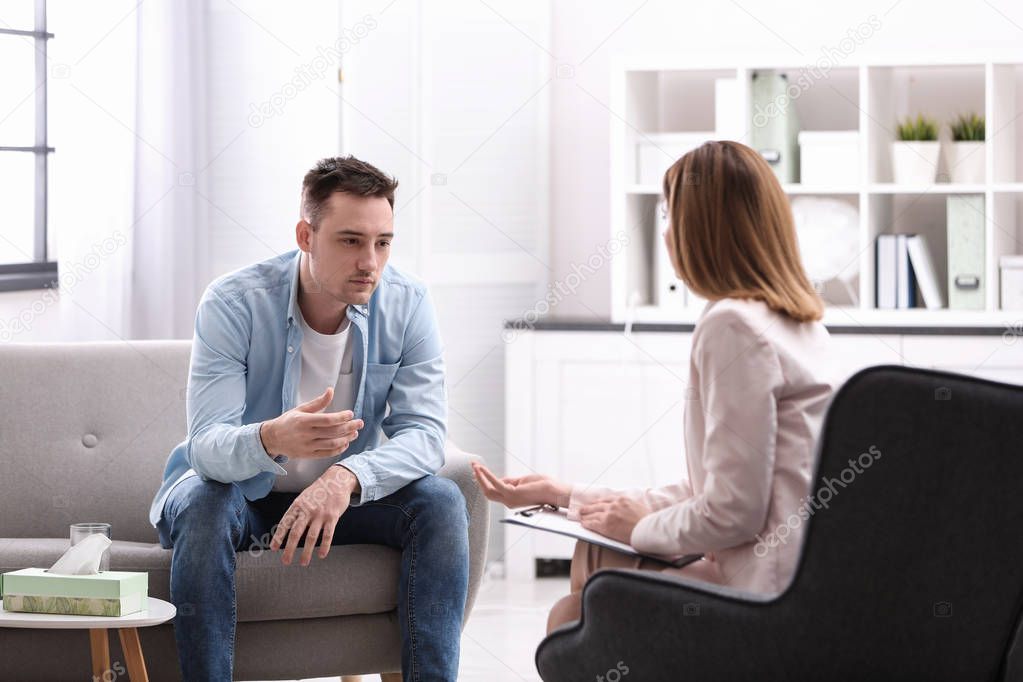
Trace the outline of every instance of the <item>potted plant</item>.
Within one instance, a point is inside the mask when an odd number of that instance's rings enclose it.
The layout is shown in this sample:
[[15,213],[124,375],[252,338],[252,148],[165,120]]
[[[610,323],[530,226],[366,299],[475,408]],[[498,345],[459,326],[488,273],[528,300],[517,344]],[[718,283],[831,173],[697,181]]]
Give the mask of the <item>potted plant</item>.
[[898,140],[892,143],[892,159],[894,182],[901,184],[913,185],[930,184],[935,180],[940,154],[940,144],[938,140],[938,126],[934,119],[918,114],[916,118],[907,118],[896,127]]
[[949,169],[952,182],[959,183],[983,183],[985,178],[985,118],[975,113],[959,116],[950,125],[953,139],[948,156]]

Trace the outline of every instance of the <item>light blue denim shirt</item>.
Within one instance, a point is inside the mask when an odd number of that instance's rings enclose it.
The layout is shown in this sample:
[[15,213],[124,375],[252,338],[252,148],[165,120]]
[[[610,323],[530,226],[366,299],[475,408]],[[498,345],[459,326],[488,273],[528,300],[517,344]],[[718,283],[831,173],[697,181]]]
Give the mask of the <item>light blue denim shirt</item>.
[[[286,454],[271,458],[263,448],[258,433],[260,423],[296,406],[303,330],[296,319],[300,250],[296,250],[221,276],[208,286],[197,309],[186,400],[187,438],[171,451],[160,486],[150,510],[149,521],[155,527],[161,517],[166,497],[175,485],[189,476],[239,485],[248,500],[257,500],[269,494],[277,475],[285,475]],[[383,498],[415,480],[437,471],[443,464],[446,433],[446,400],[441,340],[432,302],[424,285],[387,264],[367,305],[349,305],[346,312],[353,326],[353,371],[358,374],[354,413],[365,425],[340,461],[358,477],[362,493],[351,498],[354,505]],[[389,440],[380,444],[381,430]]]

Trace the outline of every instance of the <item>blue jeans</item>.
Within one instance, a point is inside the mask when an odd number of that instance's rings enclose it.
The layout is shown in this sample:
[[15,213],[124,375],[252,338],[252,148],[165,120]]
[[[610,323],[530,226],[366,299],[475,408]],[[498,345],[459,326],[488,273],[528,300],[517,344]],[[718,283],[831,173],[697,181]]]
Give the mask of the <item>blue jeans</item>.
[[[401,628],[403,680],[457,680],[461,628],[468,585],[468,516],[464,498],[453,480],[427,475],[385,498],[347,509],[337,524],[331,545],[380,544],[401,550],[401,569],[397,603]],[[179,608],[174,627],[183,679],[188,682],[202,680],[221,682],[232,679],[236,617],[235,569],[237,552],[256,546],[268,549],[273,527],[280,522],[297,493],[273,493],[257,501],[247,501],[237,485],[201,480],[197,475],[183,481],[171,491],[157,527],[163,548],[173,548],[171,575],[171,601]],[[296,552],[292,565],[298,564],[300,552]]]

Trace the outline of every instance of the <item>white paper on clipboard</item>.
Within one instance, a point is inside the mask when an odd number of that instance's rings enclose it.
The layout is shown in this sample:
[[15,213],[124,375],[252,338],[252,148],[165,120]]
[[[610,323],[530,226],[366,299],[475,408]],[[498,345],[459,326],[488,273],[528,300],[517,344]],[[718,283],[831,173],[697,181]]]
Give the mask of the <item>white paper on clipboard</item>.
[[567,519],[567,510],[555,508],[549,505],[521,510],[502,520],[501,522],[558,534],[574,538],[618,551],[631,556],[647,558],[679,568],[701,558],[702,554],[695,554],[670,557],[640,553],[629,544],[620,542],[585,528],[578,522]]

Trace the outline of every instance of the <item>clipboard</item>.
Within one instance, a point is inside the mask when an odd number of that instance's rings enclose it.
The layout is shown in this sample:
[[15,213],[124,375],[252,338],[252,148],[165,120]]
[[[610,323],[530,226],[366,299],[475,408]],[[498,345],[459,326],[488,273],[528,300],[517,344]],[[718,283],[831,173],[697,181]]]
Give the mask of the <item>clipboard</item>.
[[703,554],[692,554],[671,557],[641,553],[628,544],[617,541],[585,528],[578,521],[572,521],[567,518],[567,510],[545,504],[518,511],[499,521],[501,522],[553,533],[573,538],[604,547],[632,556],[649,559],[676,568],[680,568],[702,558]]

